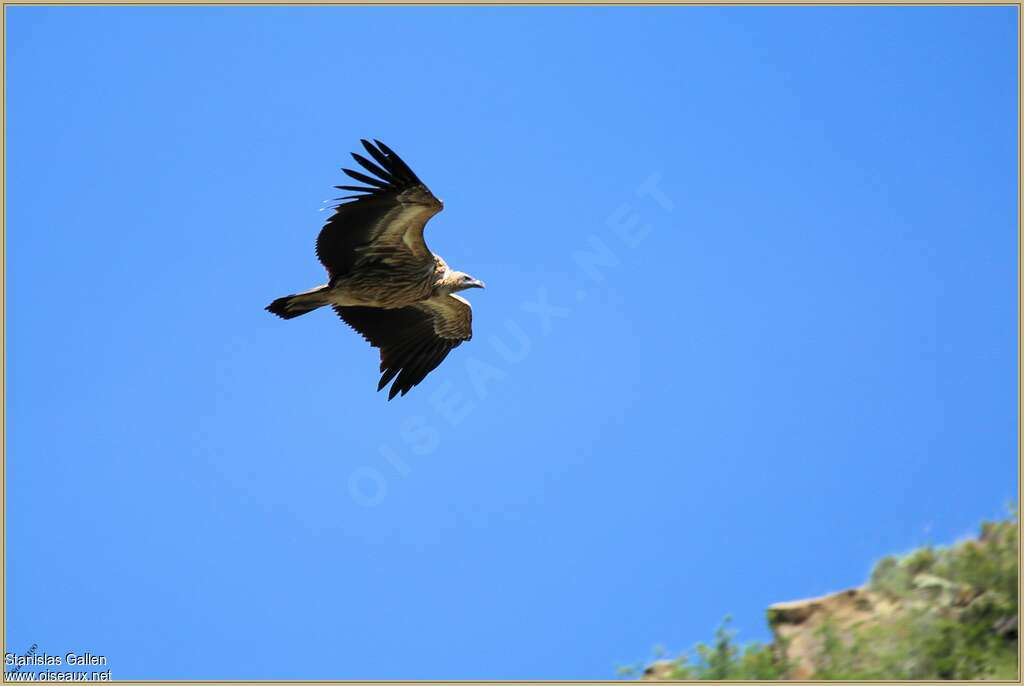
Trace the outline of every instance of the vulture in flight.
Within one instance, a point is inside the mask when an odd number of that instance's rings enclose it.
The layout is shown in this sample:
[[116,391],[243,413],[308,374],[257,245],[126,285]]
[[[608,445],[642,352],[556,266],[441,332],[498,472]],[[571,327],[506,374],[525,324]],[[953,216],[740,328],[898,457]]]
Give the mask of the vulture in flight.
[[287,320],[329,304],[344,321],[380,351],[380,379],[378,391],[391,382],[388,399],[405,394],[443,361],[451,350],[472,337],[470,302],[454,293],[471,288],[483,288],[485,284],[465,273],[450,269],[442,258],[432,253],[424,241],[424,225],[444,207],[403,160],[381,141],[360,141],[372,160],[357,153],[351,155],[367,172],[343,169],[348,176],[365,185],[336,187],[356,194],[343,197],[317,237],[316,254],[328,273],[328,283],[310,290],[276,299],[265,309]]

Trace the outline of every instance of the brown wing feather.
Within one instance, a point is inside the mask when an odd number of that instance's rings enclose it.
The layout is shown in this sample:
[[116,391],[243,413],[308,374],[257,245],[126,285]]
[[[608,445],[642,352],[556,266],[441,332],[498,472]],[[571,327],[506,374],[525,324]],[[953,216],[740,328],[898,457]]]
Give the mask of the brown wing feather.
[[380,370],[382,374],[378,387],[379,391],[394,379],[388,394],[389,401],[399,394],[404,395],[421,381],[442,362],[451,350],[472,337],[472,312],[468,302],[454,294],[429,299],[415,305],[396,309],[338,306],[333,307],[342,319],[365,338],[371,345],[380,349]]
[[363,145],[377,163],[353,152],[354,159],[376,178],[346,168],[344,172],[366,186],[337,186],[341,189],[354,191],[360,194],[340,198],[347,201],[338,205],[318,236],[316,250],[318,258],[327,270],[332,280],[347,274],[364,262],[384,260],[428,264],[432,257],[423,238],[423,231],[428,220],[444,208],[404,161],[380,141],[374,141],[375,145],[363,140]]

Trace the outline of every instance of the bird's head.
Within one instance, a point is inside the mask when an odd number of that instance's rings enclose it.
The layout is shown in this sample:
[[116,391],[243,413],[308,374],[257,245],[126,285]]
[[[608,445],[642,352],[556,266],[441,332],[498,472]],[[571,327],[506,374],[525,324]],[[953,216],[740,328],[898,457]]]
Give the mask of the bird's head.
[[481,281],[463,272],[451,272],[448,280],[451,285],[451,292],[455,292],[465,290],[472,288],[485,288],[485,284]]

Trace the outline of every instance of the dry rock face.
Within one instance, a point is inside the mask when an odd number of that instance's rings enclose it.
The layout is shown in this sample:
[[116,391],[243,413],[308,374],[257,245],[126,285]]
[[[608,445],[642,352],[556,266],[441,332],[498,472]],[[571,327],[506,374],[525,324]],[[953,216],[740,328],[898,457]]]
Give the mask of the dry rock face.
[[641,677],[641,680],[657,681],[672,680],[676,667],[676,661],[672,660],[659,660],[648,666]]
[[814,658],[823,652],[822,628],[827,619],[841,640],[848,639],[851,633],[866,622],[873,622],[897,612],[898,606],[880,594],[858,587],[816,598],[775,604],[768,608],[768,621],[774,635],[776,649],[782,649],[792,666],[787,676],[793,679],[810,679],[815,671]]

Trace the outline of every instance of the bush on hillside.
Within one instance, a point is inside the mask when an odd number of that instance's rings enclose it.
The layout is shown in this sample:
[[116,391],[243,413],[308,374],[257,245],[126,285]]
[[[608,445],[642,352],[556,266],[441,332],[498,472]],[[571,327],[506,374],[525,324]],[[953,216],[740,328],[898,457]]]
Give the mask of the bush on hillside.
[[[856,680],[1017,679],[1017,652],[1019,515],[1015,507],[1007,519],[982,524],[980,538],[945,547],[923,547],[903,556],[889,556],[876,563],[867,588],[896,602],[899,611],[843,634],[828,621],[819,628],[822,648],[814,663],[814,680]],[[727,616],[716,632],[713,644],[698,643],[693,651],[658,665],[660,679],[772,680],[785,678],[789,671],[784,646],[754,642],[738,646]],[[634,666],[619,669],[621,675],[636,678],[644,671]]]

